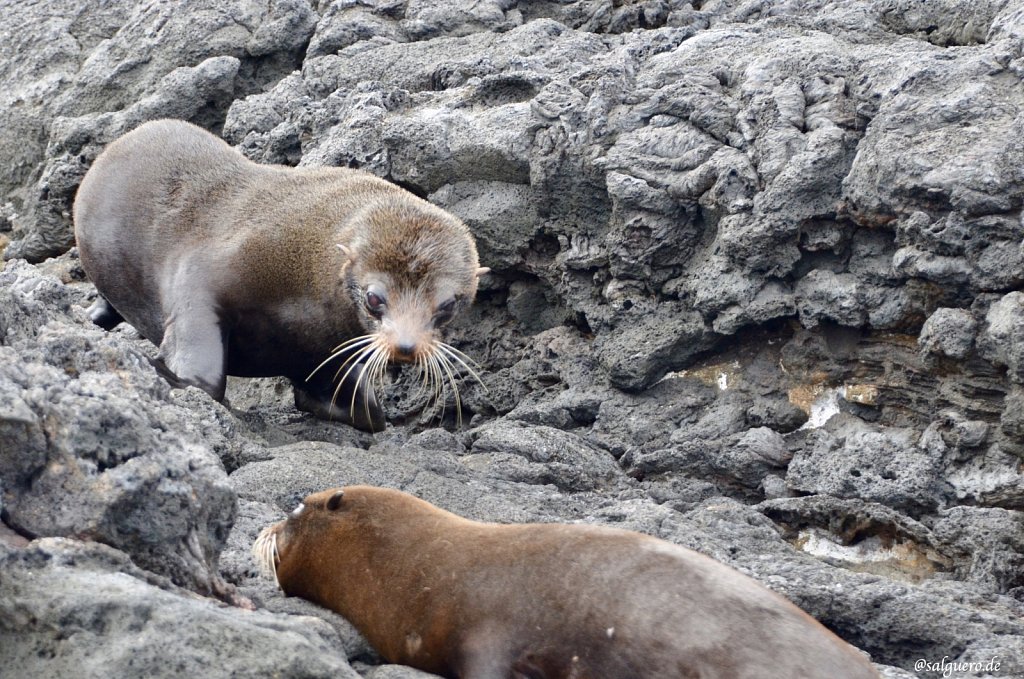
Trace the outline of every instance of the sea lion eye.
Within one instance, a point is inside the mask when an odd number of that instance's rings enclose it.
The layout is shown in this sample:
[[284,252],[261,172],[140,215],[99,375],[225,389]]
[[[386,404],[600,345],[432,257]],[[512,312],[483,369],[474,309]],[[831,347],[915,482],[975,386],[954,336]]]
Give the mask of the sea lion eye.
[[379,319],[382,315],[387,302],[382,295],[373,290],[367,290],[366,295],[366,308],[371,315]]
[[452,297],[439,305],[434,315],[433,320],[435,326],[440,326],[450,321],[454,314],[456,302],[456,298]]

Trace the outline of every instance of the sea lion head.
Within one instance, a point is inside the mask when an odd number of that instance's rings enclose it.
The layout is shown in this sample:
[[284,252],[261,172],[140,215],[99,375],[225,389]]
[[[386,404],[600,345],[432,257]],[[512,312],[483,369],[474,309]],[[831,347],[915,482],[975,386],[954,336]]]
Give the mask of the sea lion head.
[[342,344],[321,366],[335,358],[344,357],[342,375],[353,369],[370,384],[382,382],[384,370],[389,362],[416,364],[421,373],[424,385],[432,385],[435,401],[440,395],[445,382],[452,385],[458,414],[462,416],[455,376],[466,371],[480,382],[472,359],[442,340],[444,326],[474,302],[479,277],[490,270],[479,266],[478,253],[470,231],[459,219],[424,201],[403,194],[399,197],[387,195],[365,206],[342,233],[345,242],[336,243],[343,256],[341,276],[346,291],[367,333]]
[[363,227],[356,230],[350,243],[341,247],[349,261],[345,271],[348,290],[366,328],[377,337],[391,361],[413,362],[436,351],[442,328],[474,301],[479,276],[486,271],[480,268],[475,244],[467,227],[459,220],[430,204],[398,200],[381,202],[359,216]]
[[330,520],[329,513],[336,511],[340,505],[344,496],[344,488],[335,488],[310,495],[293,510],[286,519],[265,527],[259,534],[253,545],[252,552],[260,572],[265,576],[274,580],[279,587],[283,587],[278,575],[282,562],[288,561],[291,556],[302,549],[302,545],[311,539],[323,536],[330,528],[326,525]]
[[345,556],[341,560],[361,558],[361,551],[368,546],[378,529],[367,530],[367,526],[376,527],[383,521],[390,520],[403,524],[411,517],[433,507],[421,500],[397,491],[369,486],[350,486],[324,490],[307,496],[285,519],[264,528],[253,543],[252,552],[260,572],[274,581],[288,594],[309,597],[310,592],[302,593],[303,582],[316,579],[322,563],[315,555],[321,554],[333,544],[343,545]]

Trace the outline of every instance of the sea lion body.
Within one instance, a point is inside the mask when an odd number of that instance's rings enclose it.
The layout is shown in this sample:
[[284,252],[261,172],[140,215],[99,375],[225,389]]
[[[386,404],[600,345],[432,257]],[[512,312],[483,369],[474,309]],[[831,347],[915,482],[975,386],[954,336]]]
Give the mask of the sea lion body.
[[312,494],[287,520],[264,529],[253,548],[259,562],[273,571],[285,594],[303,597],[338,612],[353,623],[385,660],[460,679],[678,679],[691,677],[705,679],[878,679],[878,674],[862,656],[791,603],[738,572],[693,551],[635,532],[592,526],[553,524],[497,525],[466,520],[399,491],[355,486]]
[[[124,318],[160,348],[160,358],[171,380],[200,386],[219,399],[224,396],[225,376],[288,376],[296,387],[296,403],[324,417],[338,417],[375,430],[384,425],[367,377],[359,384],[359,371],[349,373],[340,397],[335,391],[332,366],[307,383],[306,378],[341,343],[360,336],[373,336],[388,360],[422,361],[433,348],[438,307],[446,303],[447,318],[474,300],[479,270],[475,245],[466,226],[446,212],[371,174],[346,168],[295,168],[254,164],[213,134],[182,121],[163,120],[147,123],[110,144],[90,168],[79,189],[74,206],[75,230],[82,266],[102,296],[91,311],[94,321],[109,328]],[[366,302],[370,286],[390,303],[376,317]],[[348,406],[352,395],[360,408],[332,407],[332,400]]]

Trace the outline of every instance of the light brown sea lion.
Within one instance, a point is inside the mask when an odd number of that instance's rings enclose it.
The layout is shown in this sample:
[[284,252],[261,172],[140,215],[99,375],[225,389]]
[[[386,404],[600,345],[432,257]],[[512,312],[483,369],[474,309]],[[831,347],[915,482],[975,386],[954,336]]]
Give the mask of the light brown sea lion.
[[442,382],[469,368],[469,358],[440,340],[440,328],[474,300],[480,268],[473,236],[459,219],[401,188],[365,172],[344,168],[295,168],[254,164],[214,135],[181,120],[148,122],[110,144],[92,165],[79,188],[74,205],[75,232],[83,268],[102,295],[89,311],[94,322],[108,329],[125,319],[160,348],[158,366],[173,383],[196,385],[222,400],[227,376],[288,376],[295,387],[296,406],[326,418],[337,418],[371,430],[383,429],[385,419],[373,393],[388,361],[415,362],[438,394]]
[[738,572],[696,552],[636,532],[593,526],[554,524],[497,525],[469,521],[397,490],[355,486],[312,494],[286,520],[263,529],[253,548],[257,560],[288,595],[301,596],[335,611],[351,621],[383,658],[447,677],[463,679],[682,679],[878,679],[878,674],[861,655],[791,603]]

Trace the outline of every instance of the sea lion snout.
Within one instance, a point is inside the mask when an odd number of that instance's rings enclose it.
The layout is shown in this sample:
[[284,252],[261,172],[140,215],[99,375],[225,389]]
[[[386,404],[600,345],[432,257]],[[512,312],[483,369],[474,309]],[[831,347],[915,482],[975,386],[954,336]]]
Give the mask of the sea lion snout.
[[431,317],[431,308],[425,303],[410,303],[400,299],[381,320],[378,333],[387,351],[391,361],[401,363],[412,363],[427,359],[432,351],[436,339]]
[[417,350],[417,345],[415,342],[404,339],[395,344],[393,355],[396,360],[403,360],[408,362],[412,361]]

